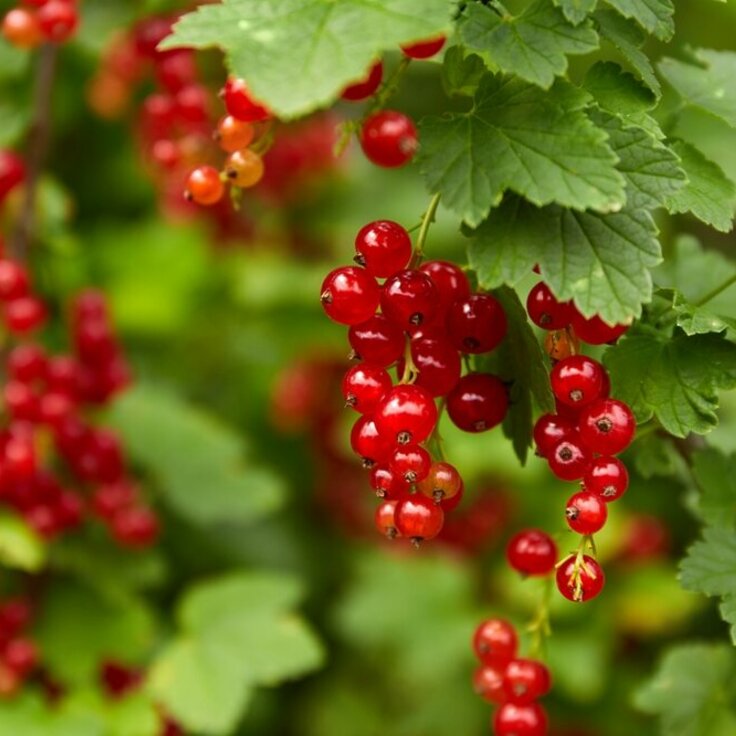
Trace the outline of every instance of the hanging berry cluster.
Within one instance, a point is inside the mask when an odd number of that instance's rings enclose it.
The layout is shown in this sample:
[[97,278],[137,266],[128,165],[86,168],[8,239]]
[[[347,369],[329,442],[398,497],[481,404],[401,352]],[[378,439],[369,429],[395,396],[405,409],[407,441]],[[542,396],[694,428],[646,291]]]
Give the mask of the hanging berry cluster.
[[8,11],[3,18],[2,33],[6,40],[14,46],[25,49],[33,49],[46,42],[61,43],[68,41],[74,34],[79,24],[79,13],[76,0],[23,0],[23,4]]
[[553,339],[558,359],[551,372],[551,384],[557,407],[556,413],[540,416],[533,431],[538,455],[546,459],[553,474],[564,481],[582,481],[582,489],[567,500],[566,519],[571,530],[584,536],[580,550],[560,563],[557,573],[557,585],[563,596],[574,601],[587,601],[599,594],[603,587],[605,578],[602,570],[593,556],[582,554],[587,544],[593,549],[591,537],[605,526],[608,513],[607,504],[621,497],[628,488],[628,473],[626,467],[616,456],[625,450],[633,440],[636,424],[630,408],[623,402],[610,397],[610,379],[602,363],[576,352],[579,341],[597,345],[614,341],[626,331],[627,325],[609,326],[596,316],[590,319],[583,318],[571,303],[559,302],[544,283],[540,282],[530,292],[526,305],[531,319],[538,326],[564,335],[565,355],[559,355],[560,338]]
[[15,694],[33,673],[37,666],[39,657],[37,646],[27,633],[32,620],[33,609],[29,600],[24,597],[15,597],[0,601],[0,698],[8,698]]
[[550,672],[544,664],[534,659],[517,657],[518,637],[513,625],[502,619],[489,619],[478,626],[473,638],[473,650],[480,663],[473,676],[474,689],[483,699],[498,706],[493,721],[494,736],[543,736],[547,734],[548,719],[545,710],[537,701],[550,691],[552,682]]
[[[442,397],[451,421],[467,432],[488,431],[504,420],[508,405],[507,387],[492,374],[470,372],[463,376],[461,356],[488,353],[498,346],[507,332],[506,316],[499,302],[491,294],[472,293],[466,275],[452,263],[441,261],[420,262],[424,236],[438,201],[436,197],[424,220],[413,258],[410,234],[399,224],[385,219],[364,225],[355,238],[357,266],[340,267],[328,274],[322,285],[321,302],[329,318],[350,327],[348,337],[356,363],[344,376],[342,390],[347,405],[361,414],[351,432],[351,446],[371,473],[371,485],[383,501],[376,514],[377,527],[388,536],[409,538],[415,543],[436,537],[442,528],[445,514],[459,504],[463,491],[463,481],[454,466],[443,461],[435,433],[439,415],[435,400]],[[395,385],[387,369],[395,365],[399,381]],[[436,449],[434,460],[428,446]]]

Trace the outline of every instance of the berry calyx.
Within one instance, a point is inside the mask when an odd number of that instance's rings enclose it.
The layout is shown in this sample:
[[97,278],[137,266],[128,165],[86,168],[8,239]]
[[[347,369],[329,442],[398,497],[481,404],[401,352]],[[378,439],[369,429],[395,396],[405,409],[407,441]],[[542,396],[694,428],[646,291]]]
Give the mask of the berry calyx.
[[221,200],[225,192],[225,186],[220,177],[219,171],[213,167],[208,165],[203,165],[193,170],[187,179],[185,197],[203,206],[210,206],[215,204]]
[[375,280],[365,269],[349,266],[336,269],[329,273],[322,284],[320,300],[326,313],[332,320],[342,324],[353,325],[364,322],[372,316],[378,306],[380,295],[380,290]]
[[579,423],[581,440],[594,452],[606,455],[615,455],[626,449],[634,438],[636,427],[636,422],[630,408],[623,402],[611,398],[598,401],[588,407],[582,412]]
[[359,80],[345,87],[340,95],[342,99],[348,101],[361,101],[370,97],[378,90],[383,78],[383,63],[379,60],[372,64],[365,76]]
[[444,512],[440,506],[424,496],[419,494],[415,494],[398,502],[395,511],[395,518],[396,528],[402,536],[411,539],[412,543],[416,546],[423,541],[432,539],[438,535],[444,523]]
[[572,481],[581,479],[587,471],[593,458],[587,445],[583,443],[578,433],[576,432],[569,435],[555,445],[547,457],[549,466],[554,475],[563,480]]
[[402,479],[407,484],[412,484],[421,482],[428,476],[432,464],[431,457],[428,451],[419,445],[409,445],[396,448],[389,462],[389,468],[396,476]]
[[360,141],[363,152],[370,161],[379,166],[387,168],[396,168],[404,165],[412,159],[418,147],[418,140],[416,127],[411,119],[402,113],[390,110],[384,110],[375,113],[368,117],[363,125],[360,136]]
[[507,322],[505,313],[500,303],[492,296],[488,294],[473,294],[465,299],[455,301],[449,308],[447,320],[447,327],[450,338],[457,349],[465,353],[476,354],[489,352],[499,345],[507,333]]
[[356,256],[355,260],[376,278],[387,278],[406,267],[411,257],[412,247],[411,240],[407,231],[398,223],[388,220],[379,220],[365,225],[358,233],[355,240]]
[[462,377],[447,396],[447,411],[450,418],[456,426],[467,432],[481,432],[489,430],[501,423],[505,417],[508,409],[508,393],[505,385],[498,377],[489,374],[473,373]]
[[557,444],[574,433],[576,428],[572,420],[566,418],[559,415],[551,414],[543,414],[534,425],[533,436],[538,455],[545,458],[552,452]]
[[438,419],[438,412],[432,396],[424,389],[415,385],[397,385],[388,391],[377,404],[374,417],[378,431],[388,442],[401,445],[418,444],[426,440],[433,431]]
[[511,568],[523,575],[532,576],[547,575],[553,571],[557,560],[557,547],[553,539],[543,531],[535,529],[530,529],[518,533],[508,543],[506,553],[507,559]]
[[596,597],[602,590],[605,584],[605,576],[603,570],[595,559],[587,555],[580,556],[572,554],[557,568],[556,581],[558,589],[564,597],[573,602],[586,602]]
[[401,535],[396,526],[395,514],[398,500],[384,500],[377,508],[375,514],[375,526],[381,534],[389,539],[394,539]]
[[473,639],[473,650],[482,663],[491,666],[506,666],[516,655],[518,647],[518,636],[513,626],[506,620],[493,618],[482,622],[475,631]]
[[575,355],[557,363],[552,370],[550,378],[553,392],[556,398],[565,405],[572,407],[582,407],[590,404],[600,398],[604,385],[604,378],[605,370],[599,362],[583,355]]
[[573,495],[567,502],[565,513],[568,525],[575,532],[585,535],[591,535],[603,528],[607,519],[607,505],[600,497],[587,491],[582,491]]
[[507,666],[503,678],[503,689],[508,702],[518,705],[528,705],[547,694],[551,688],[551,678],[548,668],[543,664],[535,660],[521,658],[512,660]]
[[626,466],[617,457],[601,456],[593,460],[584,476],[583,481],[586,490],[600,497],[603,501],[608,502],[614,501],[621,497],[628,489],[629,475]]

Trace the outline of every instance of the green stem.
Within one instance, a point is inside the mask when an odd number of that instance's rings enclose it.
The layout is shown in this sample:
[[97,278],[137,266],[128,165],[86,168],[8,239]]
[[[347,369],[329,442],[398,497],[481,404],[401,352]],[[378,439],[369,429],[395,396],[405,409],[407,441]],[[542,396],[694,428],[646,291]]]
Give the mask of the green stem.
[[699,307],[703,306],[729,288],[736,282],[736,274],[734,274],[721,284],[709,292],[700,299],[694,302],[694,306]]
[[374,100],[368,109],[364,118],[377,111],[383,108],[396,91],[403,76],[412,61],[410,57],[404,56],[389,78],[384,83],[376,95]]
[[412,263],[414,265],[418,265],[424,257],[424,249],[430,226],[434,222],[437,209],[440,201],[441,195],[437,192],[433,197],[423,217],[419,233],[416,241]]
[[551,631],[549,611],[550,603],[553,590],[553,575],[548,575],[544,579],[540,597],[539,605],[535,616],[528,626],[532,639],[529,656],[534,659],[543,659],[544,655],[546,638],[551,635]]

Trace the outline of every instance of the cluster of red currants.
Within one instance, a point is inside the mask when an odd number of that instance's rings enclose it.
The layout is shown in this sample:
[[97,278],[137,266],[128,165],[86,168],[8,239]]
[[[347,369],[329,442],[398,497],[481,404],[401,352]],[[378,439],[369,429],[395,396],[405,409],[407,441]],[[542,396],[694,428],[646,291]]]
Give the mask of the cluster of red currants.
[[4,149],[0,149],[0,206],[2,206],[8,196],[22,184],[23,184],[26,178],[26,165],[22,158],[12,151]]
[[[93,291],[84,292],[77,297],[72,307],[72,333],[75,355],[47,355],[42,346],[28,338],[46,319],[46,307],[32,292],[26,268],[13,260],[4,257],[0,262],[0,300],[9,332],[25,339],[10,350],[7,359],[7,381],[2,391],[7,423],[0,432],[0,501],[15,510],[43,537],[50,539],[81,524],[85,516],[86,499],[82,492],[68,488],[71,483],[92,489],[92,508],[106,524],[115,540],[124,546],[137,547],[153,544],[158,533],[158,517],[142,502],[134,486],[126,479],[124,453],[118,437],[108,429],[91,425],[81,414],[84,407],[104,404],[129,383],[130,375],[111,324],[104,295]],[[53,470],[52,446],[64,461],[63,468]]]
[[2,33],[6,40],[14,46],[25,49],[33,49],[44,43],[63,43],[70,39],[78,28],[79,16],[76,0],[22,0],[22,5],[9,10],[3,18]]
[[518,637],[513,625],[502,619],[490,619],[478,625],[473,638],[473,649],[481,664],[473,675],[474,690],[486,701],[498,705],[493,722],[494,736],[547,736],[548,718],[544,708],[536,701],[550,692],[552,681],[551,674],[546,666],[537,660],[517,657]]
[[[395,110],[382,109],[377,111],[372,111],[361,121],[359,137],[362,150],[369,160],[379,166],[389,168],[400,167],[411,161],[418,147],[418,136],[416,126],[410,117]],[[376,95],[383,80],[383,63],[378,59],[370,68],[364,78],[346,87],[341,94],[342,99],[348,101],[362,101]],[[406,59],[422,60],[431,58],[441,51],[446,41],[446,37],[442,35],[436,37],[400,46]]]
[[[551,374],[551,384],[557,407],[556,413],[542,415],[535,424],[534,435],[538,455],[546,459],[552,472],[564,481],[582,481],[582,489],[570,498],[566,507],[567,522],[571,530],[587,537],[601,530],[607,519],[607,504],[621,497],[628,488],[628,473],[626,467],[616,456],[625,450],[634,438],[636,423],[630,408],[623,402],[610,397],[610,379],[603,365],[594,359],[577,353],[577,340],[597,345],[614,341],[626,331],[627,325],[609,326],[599,318],[584,319],[571,304],[559,302],[544,283],[540,283],[530,291],[527,306],[532,322],[548,330],[564,330],[569,336],[570,354],[555,362]],[[577,552],[558,565],[557,586],[566,599],[586,602],[600,593],[605,579],[602,569],[593,557]]]
[[[371,472],[371,485],[383,500],[376,517],[378,528],[390,537],[401,536],[417,542],[435,537],[442,528],[445,513],[459,504],[464,486],[457,470],[447,462],[435,462],[425,445],[432,442],[439,415],[435,400],[442,396],[450,418],[460,429],[470,432],[488,431],[503,421],[508,407],[508,390],[502,381],[492,374],[471,372],[463,376],[461,355],[487,354],[499,345],[507,331],[506,316],[499,302],[491,294],[472,293],[467,277],[455,264],[432,260],[412,268],[412,243],[408,232],[396,222],[383,220],[369,223],[356,234],[356,265],[338,268],[329,273],[322,284],[321,303],[329,318],[350,327],[348,336],[356,363],[344,376],[342,388],[347,405],[361,414],[351,433],[351,447]],[[395,385],[387,369],[395,364],[399,381]]]
[[32,607],[29,601],[23,596],[0,601],[0,698],[9,698],[16,694],[38,665],[39,653],[36,645],[28,635],[27,631],[32,619]]

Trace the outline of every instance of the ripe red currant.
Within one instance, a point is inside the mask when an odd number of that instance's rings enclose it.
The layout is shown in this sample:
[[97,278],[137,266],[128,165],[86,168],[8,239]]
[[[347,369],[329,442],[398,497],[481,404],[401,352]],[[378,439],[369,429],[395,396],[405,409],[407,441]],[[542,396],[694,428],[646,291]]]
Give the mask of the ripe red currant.
[[416,270],[407,269],[397,272],[385,282],[380,296],[381,308],[386,317],[403,329],[407,330],[424,324],[433,318],[436,311],[438,299],[438,293],[431,279],[426,274]]
[[453,389],[460,378],[462,367],[460,356],[455,348],[445,339],[422,338],[411,340],[411,356],[418,373],[415,383],[429,391],[433,396],[437,397],[445,395]]
[[424,389],[415,385],[397,385],[388,391],[378,403],[374,416],[377,429],[388,441],[394,444],[406,445],[410,443],[419,444],[426,440],[433,431],[438,419],[437,409],[433,397]]
[[355,240],[356,255],[355,260],[374,276],[378,278],[387,278],[406,267],[411,257],[412,245],[408,232],[398,223],[388,220],[379,220],[365,225],[358,233]]
[[42,347],[34,343],[26,343],[15,347],[8,356],[8,373],[15,380],[28,383],[38,380],[42,380],[46,377],[47,363],[47,358],[45,352]]
[[524,705],[517,705],[513,703],[505,703],[496,712],[493,723],[495,736],[546,736],[548,727],[548,719],[545,711],[537,702]]
[[540,575],[547,575],[553,571],[557,560],[557,547],[551,536],[540,530],[532,529],[520,532],[511,539],[507,546],[506,554],[510,567],[523,575],[535,576]]
[[421,482],[428,476],[432,462],[431,457],[428,451],[419,445],[407,445],[396,448],[389,462],[389,468],[396,476],[404,480],[405,483],[409,484]]
[[572,311],[569,302],[561,302],[556,299],[547,285],[543,282],[539,282],[530,291],[527,300],[527,310],[533,323],[545,330],[560,330],[569,325],[572,317]]
[[504,703],[506,696],[503,687],[504,672],[502,666],[495,666],[481,665],[475,671],[473,677],[473,687],[475,692],[481,697],[488,702],[499,704]]
[[390,389],[392,384],[390,376],[384,369],[362,363],[351,367],[345,374],[342,385],[342,390],[346,405],[363,414],[371,412],[375,409],[379,401]]
[[417,130],[412,120],[402,113],[390,110],[383,110],[370,115],[364,122],[360,137],[361,146],[366,157],[375,164],[382,167],[393,168],[403,166],[412,159],[418,147]]
[[380,498],[396,498],[405,494],[406,487],[401,478],[388,468],[383,466],[376,466],[371,469],[370,476],[370,484],[372,489],[376,491],[376,495]]
[[194,54],[190,49],[182,49],[158,54],[155,63],[156,78],[161,86],[171,93],[176,93],[196,80],[197,72]]
[[415,545],[422,541],[432,539],[438,535],[444,523],[444,513],[441,507],[421,494],[415,494],[399,501],[395,510],[395,518],[396,528],[402,536],[411,539]]
[[467,432],[480,432],[489,430],[501,423],[505,418],[508,408],[508,393],[506,387],[501,380],[494,376],[489,374],[472,373],[462,377],[447,396],[447,410],[450,418],[456,426]]
[[393,449],[393,444],[388,442],[385,436],[380,434],[372,417],[362,415],[354,424],[351,433],[351,446],[353,450],[363,461],[364,466],[369,468],[379,463],[387,463]]
[[578,562],[577,555],[572,554],[557,568],[556,579],[557,587],[564,597],[573,602],[586,602],[596,597],[603,589],[605,582],[605,576],[603,570],[595,559],[584,554]]
[[377,508],[375,514],[375,523],[376,527],[380,533],[390,539],[393,539],[401,535],[396,526],[395,514],[398,500],[384,500]]
[[437,37],[418,41],[410,44],[405,44],[401,45],[401,49],[405,55],[413,59],[421,60],[427,59],[437,54],[443,47],[446,41],[446,35],[439,35]]
[[38,650],[35,644],[28,639],[22,638],[13,638],[5,646],[2,655],[2,660],[5,665],[17,675],[24,679],[34,670],[38,662],[39,656]]
[[154,543],[160,532],[160,524],[158,518],[154,512],[147,508],[134,506],[120,511],[112,518],[110,529],[113,536],[120,545],[132,548],[143,548],[148,547]]
[[437,313],[443,316],[454,301],[466,299],[470,294],[470,286],[467,276],[456,264],[446,261],[436,260],[424,262],[419,269],[428,275],[435,285],[439,294],[439,305]]
[[592,458],[589,448],[581,440],[580,435],[576,432],[571,434],[556,444],[547,457],[549,467],[556,477],[568,481],[578,480],[582,478],[590,465]]
[[38,11],[38,21],[41,31],[47,40],[57,43],[61,43],[69,39],[76,30],[79,20],[78,12],[75,4],[66,0],[48,0]]
[[192,171],[187,179],[185,194],[186,198],[199,204],[205,206],[210,206],[215,204],[223,198],[225,191],[225,186],[220,177],[219,171],[213,167],[208,165],[204,165],[196,168]]
[[604,527],[607,517],[607,505],[600,497],[587,491],[582,491],[573,495],[567,502],[565,513],[568,525],[574,531],[580,534],[587,535],[594,534]]
[[518,647],[518,637],[514,628],[508,621],[501,619],[489,619],[480,624],[475,631],[473,639],[473,650],[482,663],[491,666],[506,666],[516,655]]
[[188,126],[195,126],[207,123],[210,118],[210,97],[209,90],[202,85],[195,83],[190,83],[178,90],[175,96],[175,115],[180,122]]
[[372,316],[378,306],[380,295],[379,288],[375,280],[365,269],[349,266],[336,269],[327,275],[322,285],[321,292],[321,303],[327,315],[333,320],[341,324],[352,325],[364,322]]
[[247,148],[253,140],[255,133],[253,125],[249,123],[239,120],[231,115],[225,115],[218,123],[215,138],[222,150],[228,153],[233,153]]
[[357,81],[345,87],[341,94],[341,98],[348,101],[361,101],[371,96],[376,92],[382,81],[383,77],[383,63],[379,60],[374,62],[364,77]]
[[540,662],[529,659],[514,659],[507,666],[503,678],[503,688],[507,701],[519,705],[526,705],[532,703],[549,692],[551,687],[551,676],[546,666]]
[[555,414],[543,414],[534,425],[533,436],[538,455],[545,458],[549,455],[557,444],[568,437],[575,432],[575,423],[569,419]]
[[630,408],[623,402],[613,399],[602,399],[590,405],[580,414],[579,429],[581,440],[594,452],[604,455],[615,455],[626,449],[634,438],[636,427],[636,422]]
[[593,460],[583,479],[584,486],[588,491],[601,497],[604,501],[609,502],[616,500],[622,496],[628,488],[629,476],[625,465],[617,457],[601,456]]
[[29,291],[29,281],[28,274],[24,266],[12,260],[6,259],[0,259],[0,300],[5,301],[11,301],[26,296]]
[[243,80],[231,77],[227,81],[222,93],[228,114],[242,121],[252,123],[266,120],[271,116],[269,110],[263,105],[252,98],[246,84]]
[[447,320],[447,327],[450,338],[457,349],[465,353],[476,354],[489,352],[499,345],[507,333],[507,322],[505,313],[500,303],[492,296],[488,294],[473,294],[465,299],[455,301],[449,308]]
[[462,487],[462,479],[456,468],[451,464],[444,462],[436,462],[431,465],[425,478],[417,484],[417,490],[422,494],[433,500],[436,503],[453,498],[459,493]]
[[385,367],[397,361],[403,354],[405,343],[405,337],[403,331],[391,321],[381,314],[375,314],[363,322],[351,326],[348,334],[349,342],[355,353],[355,357],[377,366]]
[[554,394],[559,401],[571,407],[581,407],[592,403],[600,397],[603,390],[605,369],[599,362],[583,355],[575,355],[559,362],[553,367],[551,374],[551,383]]
[[592,345],[600,345],[614,342],[620,337],[629,329],[630,325],[626,324],[613,325],[609,325],[596,315],[590,318],[585,318],[575,309],[573,309],[572,320],[572,325],[576,335],[582,341]]
[[14,334],[23,335],[34,331],[39,328],[45,323],[47,316],[47,311],[45,305],[40,300],[33,296],[26,296],[9,301],[5,306],[5,320],[8,330]]

